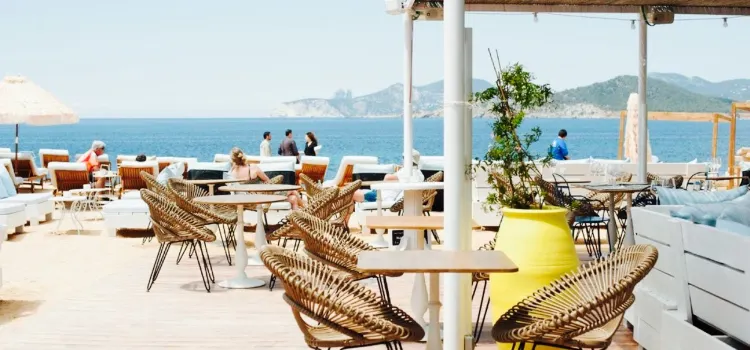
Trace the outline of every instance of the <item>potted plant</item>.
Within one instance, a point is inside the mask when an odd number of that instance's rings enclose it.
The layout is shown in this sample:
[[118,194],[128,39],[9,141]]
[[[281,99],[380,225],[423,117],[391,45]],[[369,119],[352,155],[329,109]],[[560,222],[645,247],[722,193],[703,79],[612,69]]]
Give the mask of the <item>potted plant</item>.
[[[479,159],[473,170],[480,169],[486,171],[492,190],[487,198],[488,206],[501,209],[503,219],[496,238],[495,249],[502,250],[519,268],[519,272],[514,274],[491,274],[490,281],[492,312],[494,317],[499,317],[519,301],[567,272],[576,269],[579,263],[573,239],[566,218],[567,209],[544,205],[544,197],[535,184],[534,177],[542,175],[538,167],[547,165],[551,160],[550,154],[540,158],[530,150],[531,146],[540,140],[542,133],[538,126],[523,135],[518,131],[528,111],[541,107],[550,101],[552,92],[549,86],[534,83],[534,77],[519,64],[513,64],[503,69],[498,59],[493,59],[490,53],[497,80],[496,85],[474,95],[474,101],[486,105],[495,118],[492,124],[494,139],[483,160]],[[502,350],[511,346],[499,345]]]

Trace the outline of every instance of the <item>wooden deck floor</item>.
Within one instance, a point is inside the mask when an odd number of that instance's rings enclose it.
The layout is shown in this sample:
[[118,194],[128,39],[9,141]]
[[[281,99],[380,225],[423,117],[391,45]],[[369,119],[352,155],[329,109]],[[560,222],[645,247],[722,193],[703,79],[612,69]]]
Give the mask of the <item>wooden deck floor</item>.
[[[0,291],[0,312],[6,313],[0,319],[0,349],[68,349],[75,348],[98,349],[218,348],[231,349],[307,349],[287,306],[282,300],[283,287],[279,286],[271,293],[266,287],[249,290],[226,290],[215,284],[210,294],[204,291],[195,259],[186,259],[179,265],[174,264],[178,249],[172,249],[158,280],[150,292],[146,293],[146,282],[158,245],[154,242],[142,246],[138,238],[101,238],[95,228],[78,237],[70,234],[54,237],[43,227],[30,233],[14,237],[3,245],[3,264],[5,285]],[[406,276],[389,282],[395,304],[409,311],[412,276]],[[217,282],[234,275],[234,268],[226,264],[219,245],[211,245],[210,249]],[[610,350],[638,349],[629,332],[622,328]],[[269,272],[263,267],[247,267],[248,276],[269,280]],[[492,326],[488,323],[479,349],[496,349],[488,333]],[[490,238],[492,233],[476,233],[475,244],[479,245]],[[407,349],[423,349],[424,344],[405,344]]]

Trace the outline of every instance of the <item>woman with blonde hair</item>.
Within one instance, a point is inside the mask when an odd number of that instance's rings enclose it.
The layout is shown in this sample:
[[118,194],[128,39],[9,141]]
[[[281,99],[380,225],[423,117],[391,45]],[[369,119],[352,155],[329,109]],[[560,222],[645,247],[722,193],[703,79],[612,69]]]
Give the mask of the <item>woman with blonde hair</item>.
[[[232,166],[229,172],[230,176],[234,179],[243,180],[248,180],[248,183],[253,184],[260,184],[268,181],[269,179],[267,175],[255,164],[247,164],[245,158],[244,152],[239,147],[234,147],[230,153],[231,162]],[[291,205],[293,211],[304,205],[306,205],[297,191],[287,191],[287,200]]]

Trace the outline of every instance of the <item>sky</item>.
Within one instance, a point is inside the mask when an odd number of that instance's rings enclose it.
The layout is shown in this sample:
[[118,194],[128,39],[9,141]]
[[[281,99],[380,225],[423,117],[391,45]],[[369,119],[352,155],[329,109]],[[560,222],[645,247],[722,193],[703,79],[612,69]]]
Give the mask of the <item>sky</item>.
[[[1,0],[0,5],[0,75],[22,74],[52,93],[84,117],[240,117],[264,115],[284,101],[313,97],[331,97],[337,89],[351,89],[355,96],[371,93],[403,80],[402,62],[404,41],[402,16],[386,15],[383,0],[286,0],[282,1],[238,0],[139,0],[117,1],[74,0]],[[493,73],[486,49],[499,50],[503,63],[520,62],[556,91],[603,81],[622,74],[638,74],[638,30],[631,30],[630,15],[607,16],[626,20],[606,20],[539,13],[537,23],[531,14],[492,14],[468,13],[465,25],[474,28],[474,77],[491,80]],[[680,21],[673,24],[649,28],[649,72],[677,72],[714,81],[750,77],[748,58],[750,54],[750,18],[730,18],[726,29],[720,17],[709,20]],[[415,24],[414,85],[424,85],[443,78],[443,45],[442,22],[419,22]]]

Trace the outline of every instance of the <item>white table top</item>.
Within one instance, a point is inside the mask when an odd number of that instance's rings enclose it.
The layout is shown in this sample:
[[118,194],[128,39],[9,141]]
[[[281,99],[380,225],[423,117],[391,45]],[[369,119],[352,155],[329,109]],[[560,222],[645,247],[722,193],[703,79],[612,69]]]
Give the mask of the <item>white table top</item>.
[[400,190],[405,191],[420,190],[418,191],[437,189],[444,189],[444,183],[440,182],[385,182],[371,185],[371,190]]

